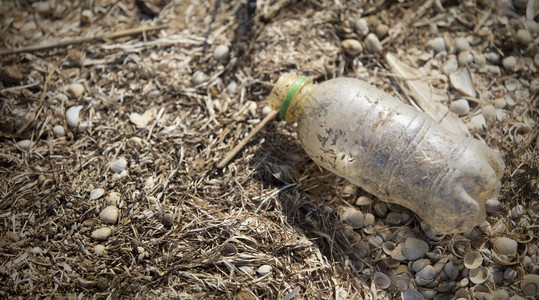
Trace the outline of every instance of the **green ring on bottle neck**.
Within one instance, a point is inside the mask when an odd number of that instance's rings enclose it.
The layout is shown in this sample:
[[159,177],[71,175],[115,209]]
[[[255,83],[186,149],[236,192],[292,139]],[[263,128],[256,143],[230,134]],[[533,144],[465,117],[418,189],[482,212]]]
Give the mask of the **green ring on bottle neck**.
[[289,107],[291,99],[292,99],[295,94],[299,89],[304,84],[307,79],[307,77],[303,76],[299,76],[295,81],[290,88],[288,92],[285,97],[281,106],[280,113],[279,115],[281,120],[285,120],[288,107]]

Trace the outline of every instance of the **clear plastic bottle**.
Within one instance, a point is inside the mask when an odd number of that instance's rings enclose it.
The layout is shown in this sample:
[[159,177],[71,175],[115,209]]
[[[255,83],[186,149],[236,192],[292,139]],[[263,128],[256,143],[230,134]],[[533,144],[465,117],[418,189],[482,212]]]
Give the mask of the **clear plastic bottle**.
[[478,140],[449,133],[438,125],[430,116],[406,104],[361,80],[349,78],[338,78],[314,85],[311,79],[286,73],[282,75],[274,87],[270,96],[270,107],[280,112],[281,118],[289,122],[298,122],[298,133],[304,149],[313,160],[321,166],[361,187],[381,200],[402,205],[412,210],[434,229],[445,234],[469,231],[485,219],[485,201],[498,196],[505,165],[499,153]]

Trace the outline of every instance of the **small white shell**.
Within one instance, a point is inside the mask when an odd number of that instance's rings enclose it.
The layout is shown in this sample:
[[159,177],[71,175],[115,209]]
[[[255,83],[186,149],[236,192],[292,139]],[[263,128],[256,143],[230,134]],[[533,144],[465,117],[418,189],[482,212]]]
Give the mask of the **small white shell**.
[[116,224],[119,214],[119,210],[117,207],[113,206],[108,206],[100,213],[100,217],[103,224]]
[[77,127],[79,123],[79,114],[83,107],[82,105],[77,105],[79,106],[73,106],[67,109],[66,112],[66,120],[68,125],[72,127]]
[[20,148],[24,150],[26,150],[30,148],[33,144],[33,142],[31,140],[27,139],[23,140],[22,140],[17,143]]
[[106,205],[108,206],[112,205],[113,206],[118,206],[121,197],[120,193],[116,192],[112,191],[114,192],[110,192],[106,197]]
[[374,54],[379,53],[383,50],[383,48],[378,38],[374,33],[369,33],[371,34],[368,34],[365,40],[366,47],[369,51],[370,52]]
[[493,300],[505,300],[509,299],[509,295],[508,292],[502,289],[499,289],[494,291],[492,297],[493,295]]
[[64,127],[60,125],[55,125],[53,128],[53,132],[55,136],[57,138],[65,136],[66,133]]
[[391,282],[389,277],[385,274],[381,272],[375,272],[373,278],[374,283],[378,288],[383,289],[387,289],[390,285]]
[[84,87],[82,84],[78,83],[73,83],[68,86],[67,90],[70,95],[77,98],[81,96],[84,92]]
[[112,232],[112,230],[108,227],[103,227],[93,231],[91,235],[93,239],[102,241],[103,240],[107,240],[110,236]]
[[208,76],[203,72],[199,70],[200,71],[196,71],[192,76],[192,77],[191,81],[194,86],[198,85],[202,83],[208,79]]
[[127,161],[122,157],[119,158],[111,164],[111,167],[110,167],[112,171],[113,172],[117,174],[122,172],[123,171],[124,171],[127,166]]
[[220,61],[228,57],[229,51],[229,47],[226,45],[219,45],[214,49],[213,56],[217,61]]
[[364,217],[362,212],[353,207],[341,207],[341,210],[340,219],[355,229],[360,228],[364,225]]
[[407,237],[404,243],[404,246],[402,250],[402,254],[409,260],[415,260],[420,258],[424,256],[429,249],[429,248],[428,244],[424,241],[417,238],[411,237]]
[[105,192],[103,188],[94,188],[90,193],[90,200],[94,200],[100,198],[104,193]]
[[539,295],[539,275],[533,274],[525,274],[520,284],[521,290],[525,296],[530,297],[538,297]]
[[494,251],[499,255],[513,256],[517,254],[518,243],[514,240],[509,238],[504,237],[500,237],[493,240],[492,245]]
[[370,198],[366,196],[361,196],[356,200],[355,205],[360,206],[364,206],[371,205],[374,201]]
[[101,255],[105,252],[105,248],[106,249],[104,245],[101,245],[99,244],[94,246],[94,253],[97,255]]
[[258,274],[263,276],[270,273],[272,271],[272,267],[269,265],[261,265],[257,270],[257,272]]
[[463,262],[465,267],[469,269],[475,269],[481,266],[483,261],[483,257],[481,253],[477,251],[472,251],[467,253],[464,257]]
[[487,281],[490,275],[490,273],[489,269],[483,267],[479,267],[469,271],[469,280],[478,285],[479,285]]
[[460,71],[454,72],[449,75],[451,85],[461,94],[466,96],[475,97],[476,94],[473,83],[467,68],[462,68]]
[[356,56],[363,51],[363,48],[360,42],[354,39],[346,39],[341,44],[345,52],[351,56]]

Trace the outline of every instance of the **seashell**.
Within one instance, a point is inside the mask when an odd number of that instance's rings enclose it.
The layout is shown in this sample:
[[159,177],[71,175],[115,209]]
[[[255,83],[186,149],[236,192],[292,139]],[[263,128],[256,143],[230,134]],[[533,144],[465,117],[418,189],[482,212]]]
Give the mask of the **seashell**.
[[258,274],[263,276],[268,274],[271,273],[272,269],[273,268],[269,265],[261,265],[257,270],[257,272]]
[[472,133],[481,132],[486,128],[486,120],[483,114],[479,114],[472,116],[468,122],[467,121],[466,126]]
[[537,298],[539,295],[539,275],[533,274],[525,274],[523,278],[520,285],[522,293],[527,297],[533,297]]
[[120,193],[116,192],[110,192],[106,197],[106,205],[108,206],[112,205],[113,206],[118,206],[118,204],[120,200]]
[[383,260],[384,265],[389,269],[391,269],[395,268],[400,265],[400,262],[390,257],[385,257]]
[[469,240],[461,238],[456,238],[450,241],[449,247],[451,250],[452,254],[459,258],[463,258],[465,254],[469,252],[471,248],[471,244]]
[[459,116],[463,116],[468,115],[470,111],[470,107],[468,101],[465,99],[457,99],[459,100],[452,101],[451,104],[451,111],[452,111]]
[[83,107],[82,105],[77,105],[79,106],[73,106],[67,109],[66,112],[66,119],[67,123],[70,127],[74,127],[76,128],[79,124],[79,114]]
[[412,237],[408,237],[405,241],[404,243],[404,247],[402,249],[402,254],[409,260],[415,260],[420,258],[424,256],[429,249],[429,248],[428,244],[424,241],[417,238]]
[[436,288],[435,287],[436,291],[443,293],[447,293],[451,291],[452,291],[456,284],[456,283],[452,281],[450,282],[445,281],[447,282],[440,282]]
[[496,254],[500,255],[513,256],[517,254],[518,243],[514,240],[509,238],[504,237],[500,237],[493,240],[492,244],[492,248]]
[[455,44],[456,51],[459,52],[469,50],[471,49],[470,45],[468,41],[465,37],[460,37],[456,39]]
[[112,230],[108,227],[103,227],[93,231],[91,235],[93,239],[101,241],[103,240],[107,240],[110,236],[112,232]]
[[368,237],[368,239],[369,243],[375,247],[377,249],[381,247],[384,241],[383,240],[381,236],[377,235],[372,235]]
[[388,208],[386,204],[386,203],[381,202],[377,202],[376,204],[375,202],[374,209],[375,213],[380,217],[384,217],[387,214]]
[[412,220],[412,216],[409,212],[405,211],[401,212],[401,224],[407,224]]
[[411,264],[410,269],[414,272],[416,273],[420,271],[428,265],[432,264],[431,263],[429,259],[418,259]]
[[493,299],[489,292],[474,292],[474,298],[478,300],[491,300]]
[[262,109],[262,113],[265,117],[266,116],[273,112],[273,110],[267,105],[265,105]]
[[390,286],[390,290],[395,291],[401,291],[405,290],[409,287],[409,283],[411,279],[411,277],[404,274],[394,274],[390,276],[390,282],[391,282]]
[[421,291],[420,289],[420,294],[426,299],[432,299],[436,296],[437,292],[438,291],[433,290],[423,289]]
[[340,210],[341,210],[340,219],[355,229],[360,228],[364,225],[364,217],[362,212],[353,207],[341,207]]
[[464,299],[471,300],[471,297],[469,291],[466,289],[459,289],[455,292],[454,296],[458,299]]
[[387,214],[386,218],[386,222],[391,225],[398,225],[402,222],[401,213],[397,212],[391,212]]
[[386,254],[391,255],[391,254],[396,247],[395,243],[390,241],[385,241],[387,242],[382,243],[382,249]]
[[82,84],[78,83],[73,83],[68,86],[67,91],[70,95],[76,98],[80,97],[84,92],[84,87]]
[[127,161],[122,157],[119,158],[111,164],[111,168],[110,166],[112,172],[117,174],[120,173],[126,169],[127,165]]
[[103,188],[96,188],[90,191],[90,200],[94,200],[100,198],[104,193],[105,192]]
[[468,275],[471,282],[475,284],[479,285],[487,281],[490,275],[490,273],[489,269],[483,267],[479,267],[474,269],[470,270]]
[[373,281],[376,287],[380,288],[381,289],[387,289],[390,285],[391,282],[389,277],[385,274],[381,272],[376,272],[373,277]]
[[94,252],[96,255],[100,255],[104,254],[106,249],[104,245],[99,245],[99,244],[94,246]]
[[223,44],[221,45],[219,45],[214,49],[213,54],[214,59],[215,59],[218,61],[220,61],[228,57],[229,52],[230,50],[228,46]]
[[356,56],[362,52],[363,48],[360,42],[354,39],[346,39],[341,44],[344,50],[348,55],[352,56]]
[[238,268],[240,269],[238,270],[240,270],[246,274],[249,275],[254,275],[255,273],[254,269],[252,267],[248,266],[242,266]]
[[502,60],[502,64],[504,68],[505,69],[512,72],[515,67],[517,62],[515,57],[513,56],[508,56]]
[[30,148],[34,143],[30,140],[29,139],[25,139],[20,141],[16,144],[23,150],[26,150]]
[[421,222],[421,227],[426,236],[431,240],[436,241],[441,241],[445,236],[445,235],[440,233],[434,229],[424,222]]
[[360,206],[364,206],[371,205],[374,201],[370,198],[366,196],[361,196],[356,200],[355,205]]
[[119,209],[115,206],[108,206],[100,213],[100,217],[103,224],[115,224],[118,220],[119,213]]
[[134,124],[137,128],[141,129],[146,128],[149,123],[155,118],[157,114],[157,110],[155,108],[151,108],[151,109],[146,110],[142,115],[135,112],[130,114],[130,122]]
[[477,251],[469,251],[464,257],[463,262],[465,267],[469,269],[475,269],[481,266],[483,261],[483,257],[481,253]]
[[518,205],[514,207],[510,210],[510,216],[513,218],[518,218],[524,215],[526,211],[523,205]]
[[370,52],[374,54],[382,52],[383,48],[377,36],[373,33],[369,33],[365,39],[365,43],[366,47],[369,51]]
[[416,274],[416,278],[419,277],[425,280],[430,281],[434,280],[434,279],[438,273],[436,269],[431,265],[427,265]]
[[437,52],[440,52],[446,50],[446,45],[445,41],[443,37],[437,37],[433,39],[428,41],[427,44],[428,46]]
[[92,280],[87,280],[82,278],[78,278],[78,283],[81,287],[86,288],[92,288],[96,286],[96,282]]
[[357,32],[362,36],[364,36],[368,34],[369,32],[369,28],[368,23],[366,19],[360,19],[356,22],[355,22],[354,26]]
[[66,133],[64,127],[60,125],[55,125],[52,130],[55,137],[59,138],[65,136]]
[[416,276],[414,280],[414,281],[416,284],[417,285],[423,287],[431,283],[434,280],[428,280],[418,276]]
[[503,274],[503,279],[509,282],[512,282],[518,275],[517,271],[514,269],[510,267],[506,269],[505,270]]
[[249,290],[244,288],[245,289],[241,289],[236,295],[235,293],[233,300],[258,300],[258,299],[254,293]]
[[207,74],[199,70],[200,71],[196,71],[192,76],[191,83],[195,86],[200,84],[206,81],[208,78]]
[[506,89],[511,92],[512,92],[519,88],[520,87],[520,83],[518,79],[514,78],[510,78],[506,80],[505,85]]
[[364,225],[365,227],[374,225],[375,223],[375,216],[373,214],[369,213],[365,213],[364,216]]
[[496,199],[490,199],[486,201],[485,206],[486,212],[491,214],[494,213],[495,213],[501,210],[501,202]]
[[509,298],[509,296],[508,292],[502,289],[497,289],[499,290],[495,290],[492,295],[493,296],[493,300],[508,300]]
[[237,87],[237,83],[234,81],[233,81],[229,83],[226,88],[228,92],[229,93],[231,94],[235,94],[236,92]]
[[472,80],[467,68],[463,68],[459,71],[453,72],[449,75],[450,82],[453,87],[460,93],[466,96],[475,97],[476,94]]

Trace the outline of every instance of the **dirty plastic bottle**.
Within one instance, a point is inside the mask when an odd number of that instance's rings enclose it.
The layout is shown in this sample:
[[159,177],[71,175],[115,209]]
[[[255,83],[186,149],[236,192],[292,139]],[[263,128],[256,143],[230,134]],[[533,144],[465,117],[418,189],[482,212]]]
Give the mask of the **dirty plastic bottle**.
[[399,204],[412,210],[435,230],[445,234],[469,231],[485,219],[485,201],[498,196],[505,166],[500,154],[480,141],[448,132],[439,125],[428,115],[400,101],[362,80],[349,78],[337,78],[315,85],[310,78],[287,73],[280,77],[270,95],[270,107],[280,112],[280,117],[288,122],[297,122],[299,137],[306,152],[317,164],[357,185],[384,201]]

